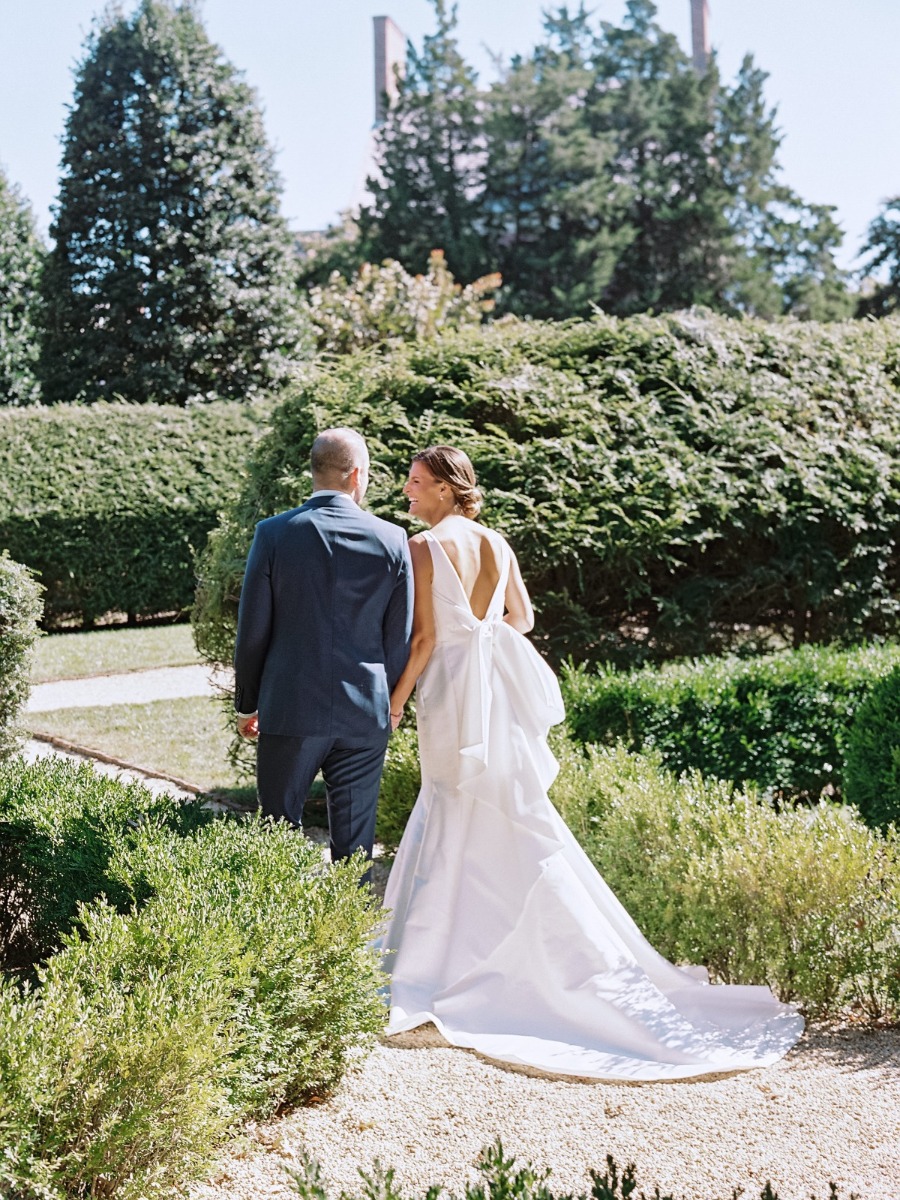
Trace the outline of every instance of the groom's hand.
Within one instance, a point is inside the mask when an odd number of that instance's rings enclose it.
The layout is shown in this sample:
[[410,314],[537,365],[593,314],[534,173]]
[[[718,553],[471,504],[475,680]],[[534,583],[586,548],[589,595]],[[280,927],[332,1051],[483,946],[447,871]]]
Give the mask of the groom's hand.
[[239,735],[250,740],[255,740],[259,736],[258,721],[258,712],[247,716],[237,716],[237,730]]

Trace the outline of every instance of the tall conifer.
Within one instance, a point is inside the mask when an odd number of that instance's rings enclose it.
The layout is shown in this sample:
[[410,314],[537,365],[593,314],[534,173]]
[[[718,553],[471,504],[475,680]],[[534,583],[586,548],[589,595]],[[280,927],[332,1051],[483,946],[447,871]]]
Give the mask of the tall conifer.
[[39,297],[40,275],[45,249],[37,233],[32,210],[17,188],[10,184],[0,168],[0,405],[22,405],[37,402],[41,395],[36,373],[39,343]]
[[288,232],[279,211],[279,187],[255,95],[207,36],[191,0],[142,0],[132,18],[111,9],[88,40],[66,129],[60,195],[51,233],[55,241],[45,278],[48,317],[41,360],[46,400],[92,400],[120,395],[129,399],[181,403],[214,396],[240,398],[271,383],[296,347],[297,335]]

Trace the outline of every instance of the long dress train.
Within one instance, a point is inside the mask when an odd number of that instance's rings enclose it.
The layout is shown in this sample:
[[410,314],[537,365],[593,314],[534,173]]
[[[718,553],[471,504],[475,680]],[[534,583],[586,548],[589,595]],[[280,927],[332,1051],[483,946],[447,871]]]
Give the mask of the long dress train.
[[393,865],[384,901],[390,915],[382,941],[391,992],[389,1035],[432,1021],[449,1042],[500,1060],[581,1077],[638,1080],[672,1079],[767,1065],[784,1055],[800,1036],[804,1023],[794,1007],[780,1003],[765,986],[710,986],[702,969],[679,969],[652,948],[583,852],[546,795],[558,767],[545,741],[548,728],[564,718],[557,678],[526,639],[502,620],[510,556],[504,541],[493,542],[501,558],[500,578],[484,620],[475,618],[459,578],[439,541],[426,533],[432,555],[436,647],[418,686],[416,702],[423,784]]

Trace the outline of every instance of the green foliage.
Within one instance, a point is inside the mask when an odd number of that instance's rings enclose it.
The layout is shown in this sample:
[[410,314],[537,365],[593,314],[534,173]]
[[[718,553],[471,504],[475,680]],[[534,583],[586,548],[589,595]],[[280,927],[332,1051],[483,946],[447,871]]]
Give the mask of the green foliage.
[[0,765],[0,964],[29,967],[57,949],[60,937],[74,928],[79,906],[104,895],[115,908],[126,909],[131,896],[113,874],[110,865],[120,846],[133,838],[139,825],[185,831],[210,819],[210,814],[196,804],[180,804],[167,796],[157,797],[138,785],[125,785],[94,772],[91,767],[49,757],[30,766],[19,758]]
[[[63,937],[64,947],[38,970],[35,989],[0,980],[0,1141],[8,1149],[0,1161],[0,1191],[22,1200],[62,1200],[89,1195],[161,1200],[208,1168],[212,1155],[229,1127],[334,1088],[352,1055],[369,1044],[383,1022],[379,965],[369,946],[377,916],[369,891],[359,888],[362,860],[325,868],[318,849],[286,827],[219,819],[177,833],[146,817],[122,826],[105,874],[127,903],[126,912],[99,898],[78,910],[77,928]],[[122,814],[136,797],[114,783]],[[147,799],[136,806],[139,816],[151,807]],[[44,789],[44,803],[52,806],[53,792]]]
[[845,799],[858,808],[865,819],[874,826],[886,826],[893,822],[900,828],[900,663],[875,683],[856,713],[847,744],[845,770]]
[[488,496],[483,519],[509,536],[537,606],[539,631],[552,655],[628,662],[837,640],[851,642],[897,631],[900,560],[897,549],[900,520],[900,327],[892,322],[822,326],[735,320],[694,312],[665,318],[606,318],[562,325],[518,323],[445,335],[431,342],[346,358],[308,371],[273,413],[270,431],[256,445],[239,500],[226,510],[201,564],[195,627],[203,655],[223,663],[231,660],[236,608],[247,549],[257,520],[303,501],[309,492],[308,455],[314,432],[330,424],[350,424],[369,438],[373,462],[368,504],[381,517],[406,521],[400,487],[413,452],[440,440],[466,447]]
[[869,226],[866,241],[860,254],[868,258],[862,270],[864,285],[869,284],[860,299],[858,316],[878,316],[897,312],[900,307],[900,196],[894,196],[884,202],[879,213]]
[[568,751],[552,795],[566,821],[604,878],[654,947],[673,962],[704,964],[719,981],[769,985],[782,999],[799,1001],[811,1014],[835,1013],[848,1003],[857,1005],[872,1018],[900,1013],[900,846],[894,833],[882,838],[859,821],[850,809],[824,804],[812,809],[776,808],[752,791],[736,793],[728,783],[704,779],[697,771],[678,777],[662,768],[659,757],[631,755],[622,747]]
[[415,727],[402,727],[392,734],[388,744],[378,803],[376,829],[376,840],[388,846],[395,846],[399,843],[421,786],[421,773],[418,752],[418,744]]
[[310,287],[305,303],[305,310],[319,352],[344,353],[380,344],[394,337],[412,341],[435,336],[439,331],[481,325],[484,314],[492,310],[495,301],[487,297],[500,286],[500,276],[486,276],[465,287],[455,283],[440,249],[429,254],[427,272],[423,275],[411,276],[395,261],[388,260],[379,266],[364,262],[352,279],[346,280],[336,270],[325,285]]
[[[782,796],[799,794],[816,799],[825,789],[842,790],[845,777],[844,763],[854,742],[854,718],[870,706],[872,689],[900,663],[900,646],[873,646],[848,650],[812,646],[751,659],[715,658],[626,672],[601,667],[592,672],[581,666],[565,672],[564,685],[569,723],[581,742],[612,745],[621,740],[631,750],[655,749],[668,768],[677,772],[693,770],[728,781],[748,781]],[[869,721],[868,742],[877,737],[877,722]],[[856,778],[864,771],[861,758]]]
[[[463,1195],[464,1200],[548,1200],[556,1200],[556,1195],[548,1185],[550,1170],[538,1171],[529,1163],[517,1168],[515,1157],[506,1155],[499,1135],[493,1145],[484,1147],[476,1164],[483,1178],[477,1185],[467,1183]],[[675,1200],[671,1193],[663,1196],[657,1186],[650,1197],[637,1189],[635,1164],[629,1164],[621,1173],[612,1155],[606,1155],[606,1171],[591,1170],[592,1185],[590,1193],[579,1193],[577,1200]],[[404,1196],[394,1183],[394,1168],[384,1168],[377,1159],[369,1172],[360,1167],[361,1185],[355,1194],[342,1193],[342,1200],[404,1200]],[[318,1163],[309,1156],[304,1156],[300,1170],[288,1168],[296,1193],[304,1200],[329,1200]],[[780,1200],[768,1181],[760,1194],[760,1200]],[[424,1200],[437,1200],[443,1190],[438,1186],[432,1186],[424,1193]],[[746,1188],[737,1187],[732,1192],[731,1200],[747,1195]],[[838,1200],[839,1192],[833,1183],[830,1190],[830,1200]],[[576,1200],[571,1193],[560,1195],[558,1200]],[[848,1200],[861,1200],[854,1192]],[[701,1200],[695,1193],[694,1200]]]
[[0,543],[37,573],[45,589],[45,621],[51,626],[74,620],[88,625],[108,612],[138,616],[185,611],[193,601],[194,561],[219,513],[238,487],[240,465],[257,429],[257,413],[248,406],[222,403],[181,411],[163,406],[105,405],[0,411]]
[[38,623],[42,612],[41,589],[27,568],[9,557],[5,549],[0,556],[0,761],[7,757],[19,742],[18,718],[30,692],[30,672],[34,646],[39,634]]
[[587,316],[595,306],[620,315],[704,304],[723,311],[834,320],[851,315],[846,276],[834,262],[843,237],[830,206],[809,205],[781,182],[777,156],[781,137],[763,91],[766,75],[747,57],[733,86],[720,79],[715,61],[699,76],[673,35],[660,28],[652,0],[629,0],[622,25],[594,20],[583,6],[545,14],[545,35],[530,55],[515,58],[489,90],[478,91],[475,76],[459,54],[453,13],[436,0],[437,30],[411,58],[411,68],[378,136],[379,178],[369,182],[374,200],[361,214],[359,250],[374,259],[390,256],[411,270],[433,246],[444,247],[453,272],[464,281],[499,269],[505,282],[500,304],[510,312],[535,317]]
[[466,282],[485,274],[482,240],[476,225],[480,209],[476,197],[481,185],[479,142],[478,97],[474,74],[461,57],[455,36],[456,10],[444,0],[432,0],[437,27],[433,35],[425,37],[421,53],[409,45],[404,76],[398,82],[398,95],[377,140],[377,174],[366,181],[372,201],[362,207],[358,219],[362,252],[370,263],[395,258],[409,269],[415,269],[435,247],[443,250],[452,274]]
[[51,232],[55,242],[45,274],[46,326],[40,366],[46,402],[124,399],[179,404],[216,398],[243,399],[272,385],[298,351],[298,335],[289,233],[279,211],[278,182],[255,95],[207,37],[194,4],[163,0],[142,0],[131,17],[112,6],[89,37],[66,127],[59,202]]
[[11,185],[0,167],[0,405],[19,405],[35,403],[41,397],[36,371],[39,348],[40,307],[39,298],[41,269],[46,251],[37,233],[33,213],[17,188]]

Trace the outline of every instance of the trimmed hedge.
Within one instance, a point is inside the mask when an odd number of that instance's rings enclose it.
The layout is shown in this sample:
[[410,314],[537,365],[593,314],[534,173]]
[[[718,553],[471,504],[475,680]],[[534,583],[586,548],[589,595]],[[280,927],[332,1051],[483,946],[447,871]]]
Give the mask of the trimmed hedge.
[[610,668],[570,667],[564,671],[563,684],[569,725],[580,742],[612,745],[620,741],[631,750],[655,749],[667,767],[677,772],[692,770],[730,781],[748,781],[779,794],[818,797],[825,788],[839,792],[843,789],[844,763],[854,717],[875,684],[900,662],[900,645],[875,645],[846,650],[830,647],[807,647],[749,659],[719,658],[620,672]]
[[407,521],[401,487],[412,452],[438,440],[460,444],[471,454],[487,494],[485,520],[510,536],[539,611],[538,627],[554,655],[631,662],[809,642],[848,641],[897,632],[900,553],[900,321],[830,324],[738,320],[692,312],[667,316],[562,323],[508,323],[345,358],[307,372],[273,413],[271,428],[255,449],[241,496],[228,510],[203,561],[195,625],[203,652],[216,661],[229,661],[243,565],[256,520],[301,501],[309,491],[308,454],[315,431],[327,424],[350,423],[369,439],[373,462],[369,506],[382,517]]
[[122,912],[102,897],[78,908],[76,925],[61,937],[63,947],[36,970],[38,987],[24,988],[9,978],[0,980],[0,1145],[0,1193],[22,1200],[61,1200],[88,1195],[160,1200],[206,1170],[224,1134],[237,1123],[333,1090],[352,1056],[371,1043],[384,1020],[379,961],[369,945],[379,917],[369,891],[358,886],[365,864],[359,859],[327,869],[317,848],[286,827],[251,819],[214,818],[188,831],[172,829],[152,817],[153,801],[119,785],[121,797],[99,796],[84,771],[41,765],[23,769],[23,781],[51,807],[63,796],[71,809],[126,812],[127,801],[138,799],[138,821],[106,830],[112,850],[104,875],[128,905]]
[[875,684],[859,708],[852,726],[847,746],[845,770],[845,795],[848,802],[855,805],[867,821],[876,826],[884,827],[893,822],[900,828],[900,664]]
[[18,746],[21,736],[17,724],[19,714],[27,700],[30,689],[30,670],[33,647],[39,633],[38,623],[41,613],[40,588],[26,567],[12,560],[5,550],[0,556],[0,761],[5,758]]
[[0,544],[36,572],[45,589],[45,623],[51,627],[70,622],[91,624],[108,613],[123,613],[132,618],[187,611],[192,602],[195,584],[194,561],[219,513],[238,491],[242,464],[259,428],[259,413],[247,405],[219,403],[183,410],[161,405],[100,404],[0,411]]

